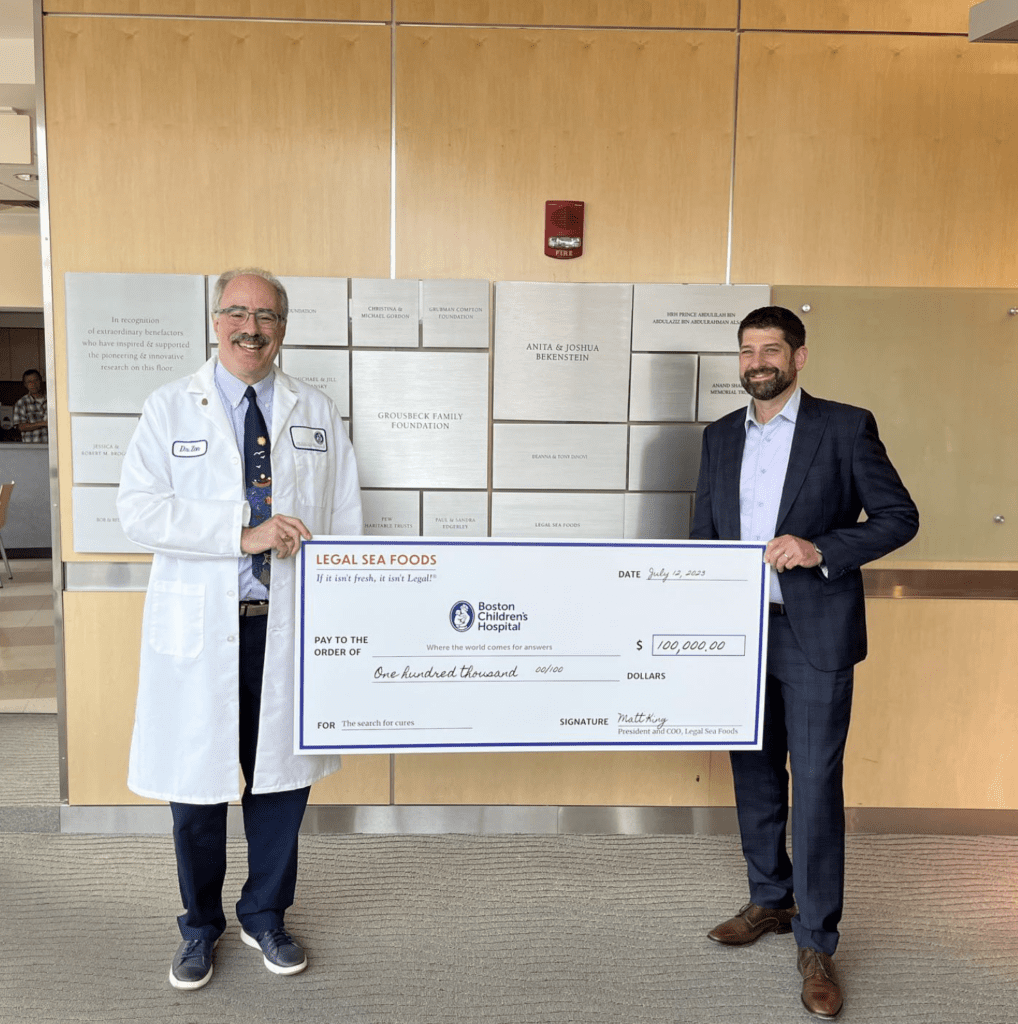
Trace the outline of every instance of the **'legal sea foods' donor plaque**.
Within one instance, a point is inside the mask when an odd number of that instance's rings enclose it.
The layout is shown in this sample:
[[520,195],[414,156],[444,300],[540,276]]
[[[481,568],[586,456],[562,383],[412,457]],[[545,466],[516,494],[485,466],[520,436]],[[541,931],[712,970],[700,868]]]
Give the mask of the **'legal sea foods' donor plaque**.
[[453,488],[474,489],[487,487],[488,439],[488,352],[375,352],[354,350],[352,370],[352,435],[362,487],[388,488]]
[[632,284],[582,284],[502,282],[496,284],[494,391],[494,416],[496,420],[543,420],[601,422],[625,422],[628,409]]
[[147,396],[159,386],[196,371],[206,360],[205,279],[200,275],[119,274],[66,273],[65,277],[69,411],[73,413],[139,413]]

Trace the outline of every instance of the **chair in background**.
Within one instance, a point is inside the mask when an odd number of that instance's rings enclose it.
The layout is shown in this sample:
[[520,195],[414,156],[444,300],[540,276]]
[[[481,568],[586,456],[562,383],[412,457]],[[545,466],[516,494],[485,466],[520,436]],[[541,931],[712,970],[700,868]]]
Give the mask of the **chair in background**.
[[[6,522],[7,511],[13,489],[15,485],[13,481],[10,483],[0,485],[0,530],[1,532]],[[2,535],[0,535],[0,555],[6,568],[9,579],[13,580],[13,574],[10,567],[6,551],[3,544]],[[1,579],[0,581],[0,589],[3,585]]]

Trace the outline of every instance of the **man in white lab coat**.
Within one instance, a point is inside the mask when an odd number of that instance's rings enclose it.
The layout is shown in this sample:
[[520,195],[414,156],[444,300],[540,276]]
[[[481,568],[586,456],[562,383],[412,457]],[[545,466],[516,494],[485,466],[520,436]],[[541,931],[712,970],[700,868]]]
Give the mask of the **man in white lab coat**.
[[[287,376],[273,365],[286,330],[287,298],[281,283],[263,270],[243,270],[224,273],[214,290],[212,320],[219,351],[192,376],[157,389],[148,399],[125,459],[117,504],[126,536],[154,553],[144,615],[139,690],[127,785],[138,794],[171,802],[183,914],[178,919],[182,940],[170,968],[170,984],[179,989],[198,989],[211,979],[214,947],[227,926],[222,906],[228,801],[242,799],[250,871],[236,907],[244,943],[261,949],[266,967],[277,974],[295,974],[307,966],[305,951],[283,928],[284,913],[294,900],[299,829],[312,783],[339,768],[339,757],[293,755],[293,713],[295,558],[302,542],[316,534],[360,534],[363,527],[355,458],[336,407],[327,396]],[[239,771],[247,783],[241,796]]]

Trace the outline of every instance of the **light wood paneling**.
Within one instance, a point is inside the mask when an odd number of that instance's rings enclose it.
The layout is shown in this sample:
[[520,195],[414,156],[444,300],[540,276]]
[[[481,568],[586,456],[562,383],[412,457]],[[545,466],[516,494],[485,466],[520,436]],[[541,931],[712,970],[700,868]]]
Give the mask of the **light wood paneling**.
[[636,752],[630,753],[536,752],[532,753],[438,754],[409,754],[396,756],[394,798],[396,804],[479,805],[548,805],[705,806],[711,800],[711,753]]
[[[1018,303],[1018,292],[1002,290],[784,287],[772,290],[773,301],[797,311],[809,303],[811,312],[803,314],[810,358],[800,380],[810,393],[872,409],[891,458],[920,509],[921,527],[916,539],[881,562],[912,561],[959,561],[1018,562],[1018,424],[1014,412],[1014,383],[1018,378],[1018,317],[1008,314]],[[996,514],[1006,517],[1003,526],[993,522]]]
[[733,250],[733,281],[750,282],[959,287],[1012,287],[1018,284],[1018,249],[1012,229],[1018,218],[1018,77],[1018,47],[1004,44],[973,45],[955,38],[750,34],[742,39]]
[[158,803],[132,794],[125,786],[137,690],[144,595],[139,593],[91,593],[69,592],[64,594],[64,637],[68,776],[70,805],[106,805]]
[[373,805],[388,805],[390,796],[390,757],[386,755],[344,755],[342,759],[342,766],[339,771],[323,779],[312,787],[309,804]]
[[[719,281],[725,277],[733,112],[734,35],[729,33],[510,30],[454,28],[407,28],[398,30],[397,276],[448,277],[566,281]],[[584,200],[587,204],[584,256],[571,262],[548,259],[543,252],[544,202],[550,199]]]
[[389,21],[391,14],[390,0],[42,0],[45,13],[68,13],[219,17],[258,19],[262,18],[324,21]]
[[737,0],[626,0],[625,4],[618,0],[396,0],[397,21],[457,24],[534,25],[604,27],[735,28],[737,16]]
[[[66,410],[63,273],[67,271],[218,273],[231,266],[258,264],[284,275],[389,275],[390,36],[388,27],[67,17],[46,19],[45,41],[56,351],[60,410]],[[95,560],[73,552],[70,500],[60,503],[64,560]],[[70,451],[70,417],[63,411],[58,420],[60,451]],[[72,462],[66,457],[60,467],[61,494],[70,495]]]
[[867,604],[871,656],[857,668],[852,725],[846,755],[846,800],[847,806],[955,808],[1018,808],[1018,752],[1014,725],[1018,717],[1018,689],[1015,685],[1015,668],[1018,663],[1018,602],[963,601],[871,600]]
[[968,35],[968,10],[977,0],[962,2],[958,0],[741,0],[740,27],[744,29],[783,29],[817,31],[961,33]]
[[[157,803],[129,792],[126,782],[138,680],[143,593],[100,593],[70,592],[64,593],[64,628],[66,667],[67,751],[69,770],[69,804],[74,805],[109,805]],[[389,758],[385,756],[344,756],[342,770],[313,787],[311,802],[354,804],[389,803]],[[115,623],[115,642],[111,643],[111,623]]]
[[0,308],[23,309],[41,309],[43,305],[42,288],[42,262],[39,235],[0,234]]

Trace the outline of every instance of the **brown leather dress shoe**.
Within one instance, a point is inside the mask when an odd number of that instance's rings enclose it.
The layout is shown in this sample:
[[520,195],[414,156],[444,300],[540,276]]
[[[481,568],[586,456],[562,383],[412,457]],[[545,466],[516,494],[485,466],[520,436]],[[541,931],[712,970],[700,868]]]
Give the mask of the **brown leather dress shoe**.
[[741,945],[750,944],[767,932],[786,933],[791,930],[790,922],[797,912],[796,906],[784,909],[764,908],[750,902],[742,907],[736,916],[718,925],[708,933],[708,939],[726,945]]
[[810,948],[800,948],[798,950],[798,969],[803,979],[802,1002],[807,1011],[814,1016],[826,1020],[834,1019],[842,1008],[843,999],[839,985],[835,979],[832,958],[828,955]]

